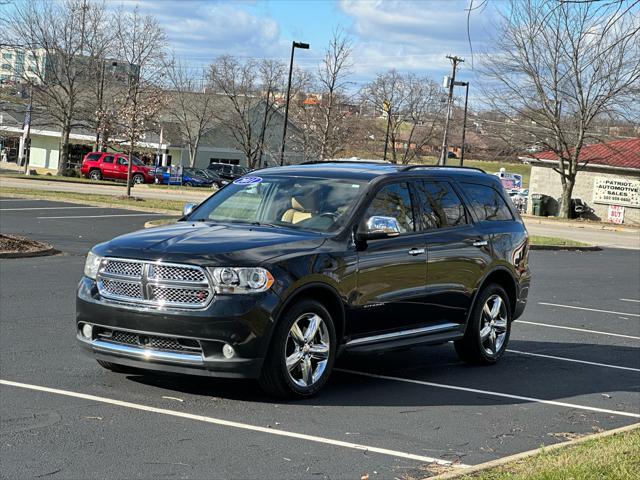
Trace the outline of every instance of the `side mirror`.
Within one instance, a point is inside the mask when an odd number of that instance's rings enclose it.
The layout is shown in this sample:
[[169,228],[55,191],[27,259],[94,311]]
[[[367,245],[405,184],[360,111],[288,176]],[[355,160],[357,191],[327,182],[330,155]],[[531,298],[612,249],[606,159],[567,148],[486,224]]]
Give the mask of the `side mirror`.
[[362,241],[380,239],[397,236],[400,234],[400,229],[396,218],[384,216],[372,216],[367,220],[363,229],[356,234],[356,239]]
[[185,203],[184,207],[183,208],[183,216],[187,216],[194,210],[197,205],[193,203]]

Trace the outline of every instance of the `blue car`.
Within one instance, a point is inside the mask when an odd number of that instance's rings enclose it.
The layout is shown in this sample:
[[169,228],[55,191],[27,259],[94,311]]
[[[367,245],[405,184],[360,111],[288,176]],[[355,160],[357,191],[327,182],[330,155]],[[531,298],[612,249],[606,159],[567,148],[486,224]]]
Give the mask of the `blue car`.
[[157,167],[154,175],[156,179],[156,183],[159,183],[169,185],[180,185],[196,187],[206,187],[210,188],[215,182],[211,179],[198,173],[196,169],[186,168],[182,168],[182,175],[171,174],[168,167]]

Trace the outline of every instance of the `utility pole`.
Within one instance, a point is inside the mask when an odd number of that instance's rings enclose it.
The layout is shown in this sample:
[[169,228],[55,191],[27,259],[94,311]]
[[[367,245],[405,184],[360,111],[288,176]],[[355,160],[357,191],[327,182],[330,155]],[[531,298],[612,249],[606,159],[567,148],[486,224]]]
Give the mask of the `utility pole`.
[[464,109],[464,114],[462,134],[461,152],[460,161],[460,166],[463,166],[465,150],[466,125],[467,121],[468,100],[469,88],[469,82],[456,82],[466,87]]
[[448,89],[449,87],[447,114],[444,131],[442,148],[440,158],[438,165],[446,165],[446,163],[448,152],[448,131],[453,108],[453,94],[456,72],[458,63],[463,63],[465,59],[455,56],[448,55],[447,57],[452,63],[452,74],[450,79],[448,79]]
[[20,144],[20,148],[18,164],[19,166],[24,160],[24,175],[29,173],[30,143],[31,143],[30,134],[31,120],[33,104],[33,83],[29,82],[29,102],[23,123],[24,131]]
[[[385,100],[385,105],[387,108],[387,122],[385,140],[384,151],[383,160],[386,161],[387,159],[387,155],[388,145],[389,135],[391,120],[391,106],[390,102],[386,101]],[[394,147],[395,149],[395,144]]]

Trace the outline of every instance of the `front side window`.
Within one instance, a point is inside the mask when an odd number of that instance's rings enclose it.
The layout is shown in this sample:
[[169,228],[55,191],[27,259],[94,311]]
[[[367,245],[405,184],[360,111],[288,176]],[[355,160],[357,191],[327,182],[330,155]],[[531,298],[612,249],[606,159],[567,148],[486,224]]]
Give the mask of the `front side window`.
[[364,218],[365,221],[373,216],[391,217],[395,219],[399,227],[400,233],[409,233],[414,231],[414,219],[410,193],[407,183],[397,183],[385,186],[378,192],[367,209]]
[[448,182],[436,181],[423,181],[414,183],[421,207],[420,218],[421,229],[426,230],[440,228],[453,227],[466,224],[467,222],[465,209],[459,197]]
[[187,220],[228,223],[265,224],[272,226],[324,232],[335,230],[344,224],[365,184],[359,181],[309,177],[283,177],[282,176],[245,177],[229,185],[211,197],[198,207]]
[[471,207],[477,216],[479,221],[493,221],[514,220],[511,212],[503,198],[497,190],[489,186],[485,185],[466,183],[460,183],[470,200]]

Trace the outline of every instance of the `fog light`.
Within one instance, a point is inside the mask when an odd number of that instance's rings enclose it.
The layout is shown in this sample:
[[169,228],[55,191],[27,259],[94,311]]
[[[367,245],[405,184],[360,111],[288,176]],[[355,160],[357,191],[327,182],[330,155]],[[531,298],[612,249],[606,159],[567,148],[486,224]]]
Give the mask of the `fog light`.
[[90,339],[92,339],[92,325],[88,324],[84,324],[82,327],[82,334],[85,338]]
[[222,352],[225,358],[230,359],[235,356],[235,351],[233,347],[232,346],[228,344],[224,344],[223,349],[222,347]]

